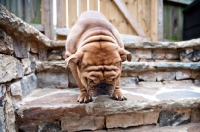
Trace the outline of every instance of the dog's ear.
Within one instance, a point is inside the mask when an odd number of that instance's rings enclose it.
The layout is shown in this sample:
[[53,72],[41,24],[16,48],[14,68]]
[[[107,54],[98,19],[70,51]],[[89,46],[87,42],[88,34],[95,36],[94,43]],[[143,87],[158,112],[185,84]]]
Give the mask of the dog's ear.
[[119,48],[118,50],[123,63],[124,61],[128,60],[130,62],[132,59],[132,54],[124,49],[123,48]]
[[71,62],[75,64],[79,64],[77,63],[81,62],[83,56],[83,52],[82,51],[78,51],[74,54],[73,54],[67,58],[65,59],[65,63],[66,67],[66,69],[70,62]]

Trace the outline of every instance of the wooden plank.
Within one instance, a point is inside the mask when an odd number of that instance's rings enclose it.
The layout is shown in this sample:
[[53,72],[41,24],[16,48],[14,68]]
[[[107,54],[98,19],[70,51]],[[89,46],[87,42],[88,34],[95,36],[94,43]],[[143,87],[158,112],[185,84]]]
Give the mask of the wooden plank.
[[100,12],[104,14],[106,18],[110,21],[109,16],[108,18],[109,14],[108,16],[109,11],[109,7],[110,1],[106,0],[101,0],[100,3]]
[[70,30],[69,28],[56,28],[56,34],[58,35],[67,36]]
[[41,24],[45,24],[45,11],[44,4],[44,0],[41,0]]
[[10,0],[10,12],[11,12],[17,16],[18,16],[17,8],[16,4],[17,6],[17,1],[15,0]]
[[49,36],[49,39],[53,40],[54,38],[54,34],[53,19],[53,1],[51,0],[44,0],[45,15],[45,34],[48,38]]
[[7,0],[5,2],[6,9],[7,8],[10,12],[11,8],[11,2]]
[[[121,34],[128,34],[128,29],[130,29],[134,30],[131,25],[130,25],[128,21],[120,10],[112,0],[112,5],[115,10],[114,10],[110,12],[110,16],[114,17],[114,19],[117,18],[116,21],[116,23],[115,27],[118,28],[118,29]],[[115,12],[117,13],[112,13]]]
[[133,35],[121,34],[120,35],[121,37],[124,42],[127,41],[141,42],[144,41],[142,42],[149,41],[150,41],[150,38],[149,37],[145,37]]
[[144,32],[141,27],[140,27],[136,21],[131,15],[125,5],[122,0],[114,0],[115,3],[123,14],[124,14],[125,18],[128,20],[131,25],[136,31],[139,36],[146,36]]
[[128,23],[126,19],[122,13],[119,9],[114,3],[113,1],[101,0],[100,3],[100,11],[104,14],[108,21],[112,23],[114,27],[116,27],[120,33],[128,34],[126,33],[128,32],[128,28],[131,28],[129,27],[128,27]]
[[168,4],[165,4],[164,9],[163,13],[164,11],[164,19],[163,17],[164,21],[163,20],[164,28],[164,39],[169,39],[169,27],[168,26],[169,24],[168,19],[169,21],[168,8],[169,8]]
[[158,0],[158,41],[163,41],[163,0]]
[[151,37],[152,41],[157,41],[158,39],[158,14],[157,16],[158,12],[158,1],[156,0],[151,0]]
[[[138,15],[137,11],[138,7],[138,0],[123,0],[127,7],[129,11],[135,20],[135,21],[139,22],[137,20]],[[129,27],[133,27],[128,23],[127,27],[128,25],[128,30],[127,34],[135,34],[136,36],[137,32],[135,30],[135,29]]]
[[0,4],[4,5],[5,7],[6,0],[0,0]]
[[[66,5],[66,0],[59,0],[55,1],[57,2],[57,28],[64,28],[65,27],[66,29],[66,8],[67,10]],[[60,35],[57,34],[57,40],[64,40],[62,39],[66,40],[66,37],[64,37]]]
[[24,13],[23,4],[23,0],[18,0],[17,3],[17,11],[18,17],[22,19],[22,20],[26,19],[23,17],[25,17],[23,11]]
[[68,13],[67,14],[69,19],[68,20],[68,28],[71,28],[73,26],[77,19],[77,1],[75,0],[68,0],[68,12],[67,10]]
[[98,11],[98,0],[89,0],[89,10],[94,10]]
[[66,27],[66,0],[57,0],[56,3],[57,1],[56,5],[57,3],[57,27],[61,28]]
[[79,0],[79,16],[82,12],[87,11],[87,0]]
[[151,32],[151,24],[150,26],[151,20],[151,16],[150,18],[151,14],[151,6],[150,8],[151,4],[151,1],[149,0],[138,0],[138,11],[137,13],[139,14],[137,20],[138,18],[138,22],[146,35],[149,36],[150,36]]
[[173,5],[172,11],[172,15],[171,13],[172,19],[171,23],[172,27],[171,25],[172,37],[171,35],[172,40],[178,41],[177,40],[178,36],[177,35],[179,29],[178,28],[178,16],[177,18],[178,14],[178,10],[176,6],[175,8]]
[[25,18],[24,20],[28,23],[39,23],[37,24],[41,23],[41,14],[40,10],[41,6],[40,8],[41,4],[41,0],[25,0],[24,2],[24,6],[23,6],[25,10],[24,14],[25,13],[24,19]]
[[183,13],[182,13],[185,8],[186,7],[181,7],[183,6],[179,7],[179,11],[178,16],[179,20],[178,23],[179,21],[178,27],[180,30],[179,29],[180,34],[179,32],[179,38],[178,39],[179,41],[183,40],[183,33],[182,35],[183,31],[183,22],[184,18]]

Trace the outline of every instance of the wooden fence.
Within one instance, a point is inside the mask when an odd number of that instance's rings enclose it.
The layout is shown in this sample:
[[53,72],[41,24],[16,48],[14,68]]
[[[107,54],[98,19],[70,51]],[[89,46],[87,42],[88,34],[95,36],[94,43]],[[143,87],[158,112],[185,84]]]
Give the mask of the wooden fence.
[[[164,39],[163,38],[163,1],[161,0],[58,0],[57,3],[57,25],[58,29],[57,30],[58,38],[62,39],[63,38],[59,35],[63,35],[67,34],[68,30],[65,31],[65,29],[59,29],[62,28],[71,28],[77,19],[78,16],[83,12],[89,10],[96,10],[102,12],[111,23],[118,29],[121,34],[126,34],[139,36],[138,39],[145,38],[147,38],[144,40],[150,40],[155,41]],[[62,17],[65,16],[67,17]]]
[[41,24],[41,0],[0,0],[0,4],[5,5],[8,10],[17,16],[22,19],[26,22],[28,23]]
[[[140,41],[157,41],[163,39],[163,0],[56,0],[56,4],[57,10],[54,10],[53,0],[0,0],[0,3],[4,3],[6,6],[6,2],[10,1],[16,3],[11,6],[17,5],[16,10],[20,10],[20,5],[23,10],[22,12],[16,11],[13,12],[14,14],[18,12],[17,16],[24,14],[24,16],[21,16],[22,19],[31,24],[51,39],[54,39],[54,35],[53,16],[53,12],[56,12],[57,19],[57,23],[56,28],[57,39],[66,39],[66,34],[67,36],[69,30],[73,25],[81,13],[87,10],[96,10],[102,12],[106,17],[119,31],[122,34],[134,35],[133,39]],[[15,8],[11,7],[9,10],[13,10]],[[28,16],[29,21],[24,18]],[[7,4],[7,8],[11,5]],[[27,11],[30,14],[26,14]],[[37,19],[37,21],[33,19]],[[28,5],[25,4],[28,3]]]

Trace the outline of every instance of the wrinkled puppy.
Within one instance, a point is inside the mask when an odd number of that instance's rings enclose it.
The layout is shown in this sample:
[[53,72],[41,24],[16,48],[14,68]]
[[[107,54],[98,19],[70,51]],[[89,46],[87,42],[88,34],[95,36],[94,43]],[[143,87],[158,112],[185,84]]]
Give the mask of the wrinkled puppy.
[[71,29],[67,38],[65,48],[66,46],[66,57],[65,62],[67,67],[69,63],[70,68],[80,90],[80,94],[77,101],[81,103],[85,102],[86,103],[92,101],[92,96],[104,95],[108,95],[117,100],[126,100],[126,98],[121,91],[119,87],[120,82],[120,78],[122,66],[122,62],[127,60],[131,61],[132,57],[131,53],[130,53],[124,49],[124,45],[117,30],[111,23],[107,21],[104,15],[99,12],[95,11],[86,11],[81,14],[77,21]]

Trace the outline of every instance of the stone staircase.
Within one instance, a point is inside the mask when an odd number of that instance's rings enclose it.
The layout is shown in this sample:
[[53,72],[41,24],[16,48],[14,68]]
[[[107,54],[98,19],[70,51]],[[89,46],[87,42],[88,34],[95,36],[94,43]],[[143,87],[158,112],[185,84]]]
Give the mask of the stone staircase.
[[108,132],[176,132],[200,132],[200,43],[200,39],[178,42],[135,42],[134,39],[124,40],[125,48],[132,53],[133,57],[132,62],[127,62],[123,63],[121,81],[120,85],[128,100],[124,101],[113,100],[109,97],[105,95],[94,97],[92,102],[85,104],[81,104],[75,101],[79,94],[78,88],[69,68],[65,69],[64,60],[64,41],[52,41],[38,31],[9,12],[0,4],[0,59],[0,73],[3,77],[0,78],[0,96],[1,100],[0,109],[0,131],[23,132],[60,132],[83,131]]
[[123,92],[129,100],[125,101],[116,101],[105,95],[100,96],[93,98],[93,102],[86,104],[81,104],[75,101],[79,94],[79,90],[77,87],[69,68],[65,70],[65,65],[63,60],[39,61],[36,64],[36,73],[38,80],[38,88],[32,91],[23,100],[16,105],[18,118],[20,122],[19,129],[24,131],[28,131],[31,125],[34,129],[34,131],[40,131],[49,129],[59,131],[115,131],[162,132],[174,131],[181,132],[200,132],[200,111],[199,107],[200,103],[200,93],[199,76],[200,62],[184,61],[178,60],[174,61],[164,60],[147,62],[127,62],[123,63],[122,70],[121,87]]

